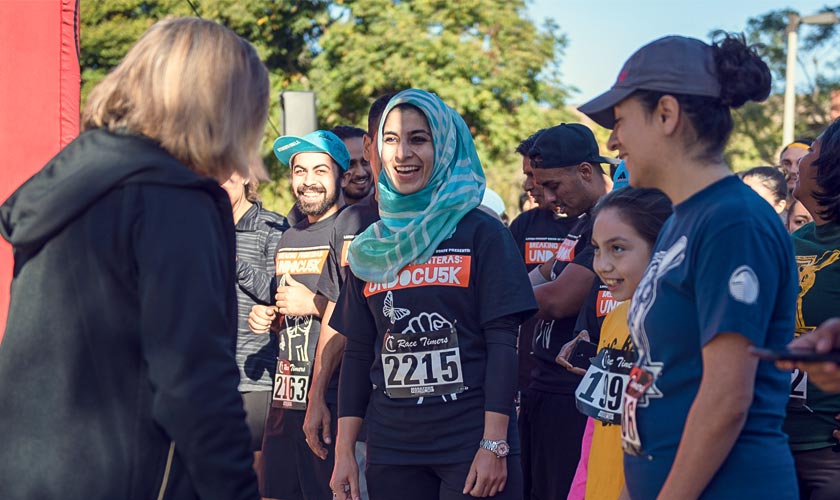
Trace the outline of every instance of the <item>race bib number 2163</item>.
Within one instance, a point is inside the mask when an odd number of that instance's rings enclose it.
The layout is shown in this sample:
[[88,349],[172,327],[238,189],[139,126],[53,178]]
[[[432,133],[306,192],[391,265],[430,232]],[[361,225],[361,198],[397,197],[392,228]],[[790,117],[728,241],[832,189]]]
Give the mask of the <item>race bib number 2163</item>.
[[306,410],[310,376],[310,372],[311,362],[279,360],[275,377],[274,389],[272,405],[274,407],[298,410]]

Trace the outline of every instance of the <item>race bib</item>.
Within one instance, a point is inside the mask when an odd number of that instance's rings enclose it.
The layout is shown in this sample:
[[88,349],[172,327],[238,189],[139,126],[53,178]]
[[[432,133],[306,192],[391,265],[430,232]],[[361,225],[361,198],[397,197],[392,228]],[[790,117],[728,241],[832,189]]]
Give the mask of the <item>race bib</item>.
[[804,407],[807,399],[807,382],[808,380],[807,373],[795,368],[791,374],[791,388],[788,403],[788,407]]
[[307,405],[311,368],[311,362],[307,361],[298,361],[282,360],[278,359],[277,369],[275,378],[272,407],[297,410],[305,410]]
[[[794,408],[801,408],[806,406],[807,398],[807,390],[808,380],[807,373],[796,368],[791,374],[791,387],[787,406]],[[815,329],[806,327],[801,329],[800,329],[794,333],[794,338],[797,338],[803,334]]]
[[629,381],[629,377],[635,356],[623,350],[607,348],[602,348],[592,362],[576,390],[576,406],[581,413],[606,423],[615,424],[621,423],[621,410],[624,393]]
[[406,334],[400,334],[387,332],[384,336],[381,357],[385,381],[385,392],[391,398],[413,398],[445,395],[463,392],[464,388],[460,352],[456,327],[444,330]]
[[654,378],[652,373],[635,365],[630,372],[629,378],[624,396],[624,400],[621,417],[621,425],[622,447],[626,453],[639,456],[643,455],[641,442],[637,426],[636,415],[636,411],[639,399],[644,395],[648,388],[652,385]]

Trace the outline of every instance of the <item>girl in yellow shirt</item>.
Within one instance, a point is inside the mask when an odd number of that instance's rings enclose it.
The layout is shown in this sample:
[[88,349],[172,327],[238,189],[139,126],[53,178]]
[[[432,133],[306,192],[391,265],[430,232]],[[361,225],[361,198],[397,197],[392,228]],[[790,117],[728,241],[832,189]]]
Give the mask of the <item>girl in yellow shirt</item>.
[[[590,500],[614,500],[618,498],[624,484],[620,421],[621,403],[631,366],[636,357],[627,326],[627,315],[631,298],[644,273],[651,256],[652,249],[662,225],[671,213],[671,203],[663,193],[655,189],[640,189],[627,187],[611,192],[600,201],[593,211],[594,222],[592,236],[594,250],[594,270],[615,300],[622,302],[606,316],[600,334],[598,353],[587,371],[571,366],[568,362],[568,355],[577,339],[588,339],[588,333],[584,331],[561,351],[558,363],[583,376],[576,393],[578,409],[590,417],[588,427],[592,427],[591,444],[587,447],[585,436],[578,474],[586,477],[575,477],[575,484],[585,484],[585,499]],[[573,488],[568,499],[579,499],[582,488]]]

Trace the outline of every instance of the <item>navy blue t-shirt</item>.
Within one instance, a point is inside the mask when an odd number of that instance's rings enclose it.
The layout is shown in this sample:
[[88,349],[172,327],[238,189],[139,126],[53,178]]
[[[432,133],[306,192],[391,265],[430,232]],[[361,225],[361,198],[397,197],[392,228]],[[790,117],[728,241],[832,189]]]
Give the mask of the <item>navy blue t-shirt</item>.
[[[365,417],[368,433],[368,463],[405,465],[461,463],[473,460],[483,433],[485,406],[485,379],[487,352],[482,325],[499,318],[514,315],[524,319],[536,311],[537,305],[526,271],[510,233],[498,220],[477,209],[469,212],[459,223],[452,237],[442,242],[427,263],[410,265],[403,269],[393,283],[364,283],[349,272],[330,324],[349,339],[371,345],[374,355],[369,376],[373,389]],[[394,347],[386,338],[386,334],[400,332],[419,342],[427,337],[423,332],[447,330],[455,326],[460,364],[449,358],[440,363],[444,375],[455,375],[463,381],[463,392],[429,397],[390,397],[384,390],[393,380],[386,383],[386,368],[399,383],[411,377],[422,379],[433,374],[432,367],[421,362],[406,372],[404,367],[391,372],[392,366],[383,367],[383,349],[387,358]],[[510,398],[508,440],[513,454],[520,453],[513,398]],[[344,403],[340,401],[340,413],[344,414]]]
[[[536,323],[533,337],[532,348],[536,362],[536,367],[533,371],[529,388],[545,392],[561,394],[573,394],[580,381],[580,376],[569,371],[555,362],[556,357],[563,345],[570,341],[575,335],[576,315],[571,317],[549,320],[541,320]],[[592,271],[594,251],[591,244],[592,220],[589,214],[583,214],[579,218],[562,243],[555,255],[556,259],[551,272],[551,280],[556,279],[570,263],[576,264]]]
[[[770,206],[736,177],[730,176],[715,183],[674,207],[674,213],[666,222],[653,249],[653,257],[633,297],[627,324],[639,355],[637,365],[654,374],[654,383],[639,400],[636,415],[640,445],[636,455],[625,453],[625,475],[628,491],[633,499],[652,499],[657,496],[672,466],[691,405],[696,397],[703,373],[702,348],[720,333],[734,332],[748,338],[754,345],[778,350],[793,338],[795,306],[798,281],[791,239]],[[753,400],[743,428],[730,453],[705,490],[702,498],[798,498],[792,459],[782,427],[790,384],[790,374],[776,369],[771,362],[760,361],[757,370]]]

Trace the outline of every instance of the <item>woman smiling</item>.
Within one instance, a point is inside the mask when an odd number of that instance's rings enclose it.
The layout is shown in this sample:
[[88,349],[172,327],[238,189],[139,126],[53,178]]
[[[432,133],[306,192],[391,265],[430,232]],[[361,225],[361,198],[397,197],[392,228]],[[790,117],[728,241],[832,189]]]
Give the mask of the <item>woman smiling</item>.
[[536,305],[527,275],[512,237],[500,222],[478,209],[486,184],[469,129],[458,114],[431,93],[412,89],[397,94],[387,105],[380,128],[379,143],[383,171],[378,180],[381,220],[357,237],[350,246],[348,258],[352,273],[339,299],[332,326],[348,338],[342,366],[336,463],[331,486],[337,498],[358,498],[358,472],[352,454],[363,416],[368,429],[368,467],[366,473],[371,499],[450,499],[476,496],[515,499],[522,498],[522,480],[514,412],[516,342],[519,323],[535,311]]

